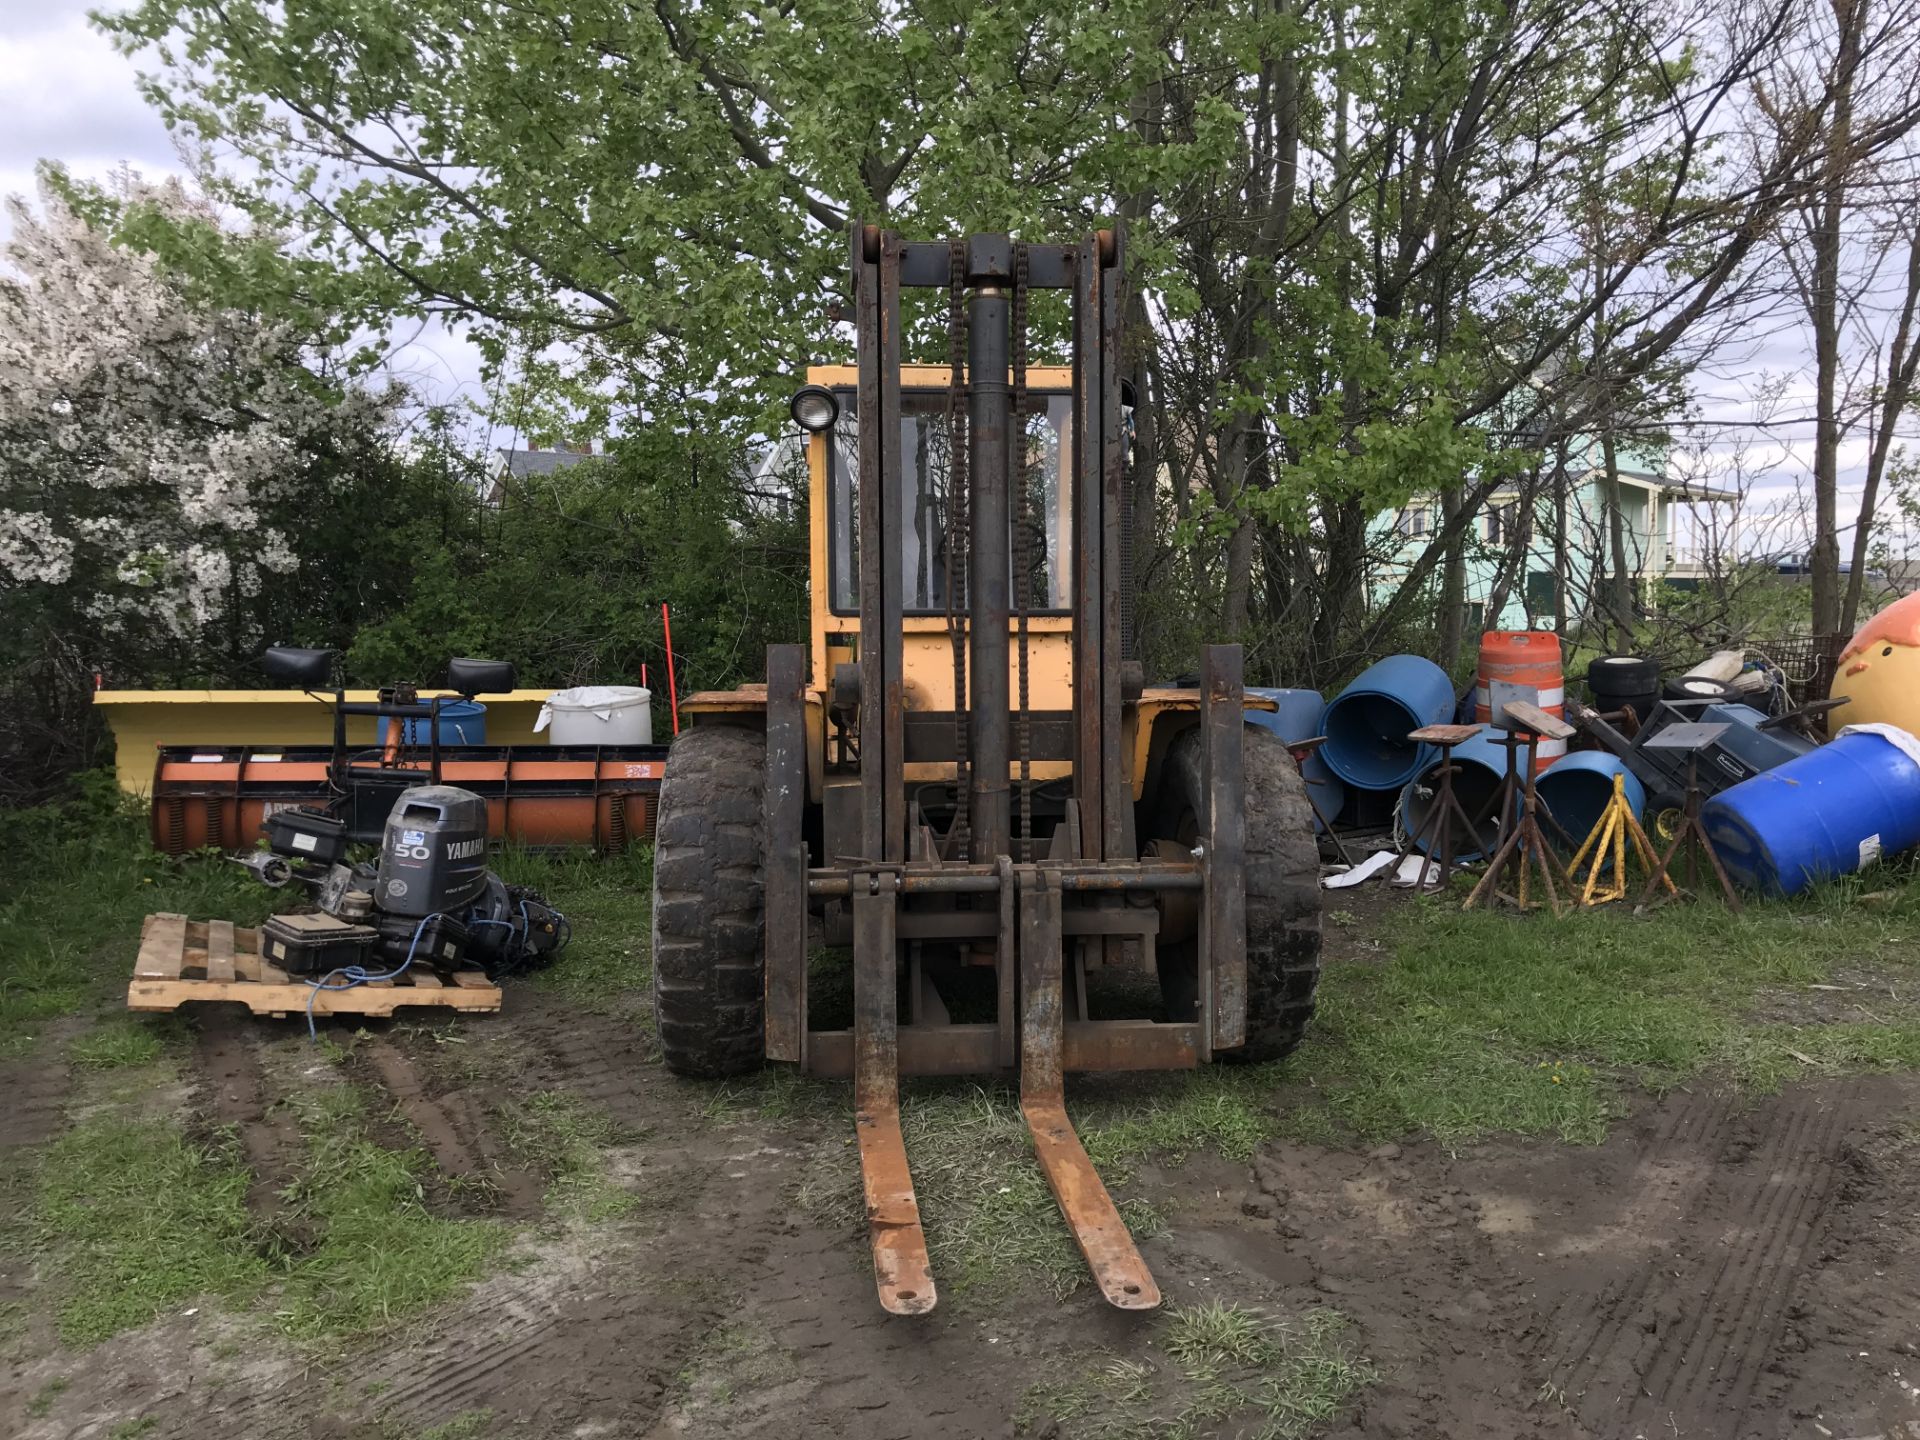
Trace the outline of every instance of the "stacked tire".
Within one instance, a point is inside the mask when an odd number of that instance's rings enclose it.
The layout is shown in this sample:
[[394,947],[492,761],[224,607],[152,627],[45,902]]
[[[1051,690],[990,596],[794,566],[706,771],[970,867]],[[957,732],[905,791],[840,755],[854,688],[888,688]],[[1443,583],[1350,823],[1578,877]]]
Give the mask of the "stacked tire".
[[1646,724],[1662,695],[1658,662],[1649,657],[1620,655],[1599,657],[1589,664],[1586,679],[1594,709],[1603,714],[1631,708],[1642,727]]
[[1744,698],[1724,682],[1697,675],[1684,675],[1667,681],[1662,691],[1668,700],[1685,702],[1744,703]]

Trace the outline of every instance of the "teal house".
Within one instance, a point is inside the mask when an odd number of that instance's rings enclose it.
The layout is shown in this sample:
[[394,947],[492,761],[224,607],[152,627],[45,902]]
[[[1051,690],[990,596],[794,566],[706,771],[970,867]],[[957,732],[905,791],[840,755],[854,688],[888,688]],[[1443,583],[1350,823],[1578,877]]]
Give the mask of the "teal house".
[[[1528,511],[1520,485],[1494,493],[1475,517],[1464,541],[1466,630],[1553,628],[1562,589],[1567,618],[1574,622],[1600,604],[1611,569],[1611,544],[1603,501],[1605,474],[1599,442],[1589,441],[1569,451],[1563,479],[1543,475]],[[1656,600],[1660,582],[1687,587],[1708,573],[1713,558],[1737,554],[1737,493],[1671,477],[1663,450],[1620,447],[1616,459],[1627,566],[1650,604]],[[1375,600],[1383,600],[1395,591],[1442,521],[1439,496],[1417,496],[1399,510],[1377,516],[1371,532],[1379,562],[1371,585]],[[1564,573],[1555,555],[1562,503],[1566,540]],[[1488,613],[1499,593],[1504,592],[1497,613]]]

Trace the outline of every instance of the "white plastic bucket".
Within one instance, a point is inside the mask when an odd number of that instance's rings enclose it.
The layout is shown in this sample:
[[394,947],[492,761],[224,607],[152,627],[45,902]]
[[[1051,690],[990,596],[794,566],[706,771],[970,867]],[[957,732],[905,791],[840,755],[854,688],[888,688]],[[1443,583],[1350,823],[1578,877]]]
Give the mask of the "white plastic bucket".
[[548,743],[562,745],[648,745],[653,744],[649,689],[625,686],[590,686],[557,691],[544,704],[534,729],[547,732]]

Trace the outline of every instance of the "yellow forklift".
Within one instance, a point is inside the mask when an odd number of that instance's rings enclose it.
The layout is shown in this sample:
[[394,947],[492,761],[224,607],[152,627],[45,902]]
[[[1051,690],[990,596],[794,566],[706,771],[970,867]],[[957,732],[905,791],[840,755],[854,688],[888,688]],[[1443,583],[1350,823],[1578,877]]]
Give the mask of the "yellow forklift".
[[[1119,351],[1125,264],[1122,232],[1104,229],[1075,245],[1027,244],[996,233],[928,244],[857,224],[850,239],[858,365],[814,368],[790,409],[810,440],[811,644],[769,646],[766,685],[691,696],[661,784],[654,876],[654,1002],[666,1064],[684,1076],[729,1076],[778,1060],[815,1075],[851,1077],[879,1301],[891,1313],[924,1314],[937,1300],[899,1121],[899,1075],[1016,1074],[1037,1157],[1106,1299],[1127,1310],[1158,1306],[1161,1294],[1072,1127],[1064,1102],[1063,1072],[1185,1068],[1216,1060],[1275,1060],[1297,1045],[1313,1012],[1322,937],[1312,808],[1290,750],[1269,731],[1246,724],[1240,647],[1204,646],[1196,686],[1147,686],[1133,644],[1127,407]],[[853,948],[852,1028],[816,1029],[809,1024],[809,937]],[[947,363],[911,366],[902,362],[902,290],[946,292]],[[1028,306],[1034,291],[1067,291],[1071,310],[1070,367],[1028,367]],[[1092,1018],[1088,998],[1157,992],[1116,982],[1156,975],[1158,1000],[1130,1018]]]

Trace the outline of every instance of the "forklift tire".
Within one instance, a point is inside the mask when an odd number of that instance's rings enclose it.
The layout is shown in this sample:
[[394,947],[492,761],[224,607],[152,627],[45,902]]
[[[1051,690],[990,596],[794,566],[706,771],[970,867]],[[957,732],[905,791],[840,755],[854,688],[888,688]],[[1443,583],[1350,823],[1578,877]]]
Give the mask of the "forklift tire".
[[[1243,728],[1244,749],[1248,1010],[1245,1045],[1215,1052],[1215,1060],[1254,1064],[1281,1059],[1297,1048],[1314,1013],[1322,941],[1320,867],[1313,815],[1305,784],[1286,744],[1268,730],[1250,725]],[[1151,833],[1192,845],[1203,830],[1199,819],[1204,813],[1200,732],[1195,728],[1174,739],[1163,765]],[[1191,1021],[1197,1013],[1197,940],[1158,949],[1162,997],[1172,1021]]]
[[653,994],[656,1022],[666,1065],[677,1075],[720,1079],[753,1071],[763,1063],[765,829],[762,808],[766,763],[764,734],[728,726],[701,726],[686,731],[671,745],[661,786],[653,868]]

